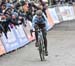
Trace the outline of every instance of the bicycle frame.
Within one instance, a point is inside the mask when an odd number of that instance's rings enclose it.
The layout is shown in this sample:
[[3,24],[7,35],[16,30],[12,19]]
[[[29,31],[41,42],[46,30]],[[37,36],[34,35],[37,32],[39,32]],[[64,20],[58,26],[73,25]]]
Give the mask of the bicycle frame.
[[38,43],[39,47],[38,45],[39,53],[41,61],[44,61],[45,59],[45,49],[43,36],[42,29],[39,28],[39,27],[35,27],[38,29],[34,31],[31,31],[31,35],[32,37],[32,32],[37,32],[38,34]]
[[45,57],[44,58],[45,54],[45,50],[44,43],[43,35],[41,29],[39,29],[38,34],[38,38],[39,50],[40,57],[41,61],[44,61]]
[[39,28],[38,35],[38,42],[41,42],[41,40],[43,44],[43,35],[41,30]]

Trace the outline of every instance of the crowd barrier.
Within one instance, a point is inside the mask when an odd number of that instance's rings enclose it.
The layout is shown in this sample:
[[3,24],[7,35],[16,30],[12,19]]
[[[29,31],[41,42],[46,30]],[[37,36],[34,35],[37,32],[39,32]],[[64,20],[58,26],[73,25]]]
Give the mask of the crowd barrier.
[[57,23],[59,23],[60,22],[57,15],[55,8],[51,8],[50,7],[49,12],[52,18],[54,24]]
[[27,21],[26,26],[24,29],[29,41],[29,42],[35,39],[35,36],[33,32],[33,36],[31,36],[30,31],[30,30],[32,27],[32,23],[29,21]]
[[1,40],[0,41],[0,55],[2,55],[6,53],[5,49]]
[[23,46],[29,42],[29,41],[25,33],[22,25],[21,25],[14,27],[14,25],[12,29],[10,26],[11,31],[8,31],[7,33],[8,39],[5,37],[4,32],[1,38],[2,42],[6,52],[9,52]]
[[[35,36],[33,32],[33,36],[31,36],[30,31],[30,30],[32,27],[32,23],[29,21],[27,21],[26,24],[26,26],[21,25],[17,26],[14,27],[13,25],[13,29],[11,26],[9,26],[11,30],[12,31],[8,31],[7,33],[8,39],[5,37],[4,33],[2,33],[2,37],[0,39],[0,55],[2,55],[9,52],[21,47],[27,45],[25,44],[30,44],[28,43],[34,40],[35,40]],[[46,16],[44,15],[45,18],[47,23],[46,22],[46,27],[47,31],[51,29],[51,27],[52,29],[54,25],[68,20],[72,20],[75,19],[75,6],[73,5],[74,6],[70,6],[66,5],[68,6],[59,6],[51,8],[48,8],[46,11]]]

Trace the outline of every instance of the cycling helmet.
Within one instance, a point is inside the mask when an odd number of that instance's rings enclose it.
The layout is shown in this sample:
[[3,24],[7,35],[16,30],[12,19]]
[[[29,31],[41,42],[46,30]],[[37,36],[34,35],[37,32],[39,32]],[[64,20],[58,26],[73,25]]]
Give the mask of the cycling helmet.
[[37,12],[36,10],[36,15],[38,16],[42,16],[42,10],[38,10]]

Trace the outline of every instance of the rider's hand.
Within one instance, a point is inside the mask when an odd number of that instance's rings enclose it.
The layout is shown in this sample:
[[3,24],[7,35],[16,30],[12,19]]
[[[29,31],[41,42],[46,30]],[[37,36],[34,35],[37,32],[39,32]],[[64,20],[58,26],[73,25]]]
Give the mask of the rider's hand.
[[33,32],[33,29],[30,29],[30,32]]
[[33,35],[32,34],[33,30],[34,29],[30,29],[30,33],[32,37]]

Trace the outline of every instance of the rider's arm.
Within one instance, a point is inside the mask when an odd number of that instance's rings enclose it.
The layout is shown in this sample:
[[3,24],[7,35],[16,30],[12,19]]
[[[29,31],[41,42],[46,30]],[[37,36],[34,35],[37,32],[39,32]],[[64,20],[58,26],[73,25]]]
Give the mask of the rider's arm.
[[43,16],[42,19],[43,17],[43,21],[46,25],[47,21],[47,18],[43,12]]
[[33,30],[36,22],[37,22],[36,18],[36,14],[34,17],[33,15],[32,24],[32,28]]

